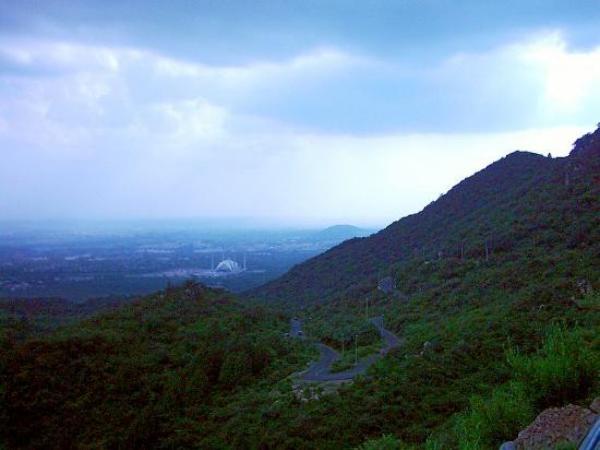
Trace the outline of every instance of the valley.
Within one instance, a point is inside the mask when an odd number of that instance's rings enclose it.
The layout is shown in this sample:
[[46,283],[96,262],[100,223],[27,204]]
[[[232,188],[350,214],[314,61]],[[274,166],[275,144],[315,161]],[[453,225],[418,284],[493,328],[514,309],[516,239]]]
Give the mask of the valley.
[[[208,285],[238,292],[255,287],[286,272],[292,266],[320,253],[350,237],[368,235],[373,231],[349,226],[336,226],[324,229],[249,228],[239,225],[218,222],[186,221],[158,222],[143,221],[134,223],[107,223],[85,222],[73,225],[57,223],[40,224],[16,223],[0,223],[0,297],[33,298],[58,297],[80,303],[91,298],[129,296],[145,294],[194,278]],[[221,261],[232,260],[243,269],[235,272],[215,270]]]

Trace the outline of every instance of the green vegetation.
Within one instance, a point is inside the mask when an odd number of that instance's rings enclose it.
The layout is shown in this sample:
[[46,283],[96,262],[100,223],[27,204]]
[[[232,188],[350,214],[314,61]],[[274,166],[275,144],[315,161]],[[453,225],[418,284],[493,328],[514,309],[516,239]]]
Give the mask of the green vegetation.
[[535,355],[525,356],[512,347],[507,353],[507,362],[512,371],[510,381],[494,389],[487,397],[475,396],[471,398],[468,412],[458,415],[455,428],[460,448],[473,450],[492,448],[499,445],[508,436],[514,436],[535,417],[535,412],[547,406],[562,405],[574,401],[589,400],[600,391],[600,354],[598,347],[600,343],[597,333],[581,329],[568,330],[561,326],[553,326],[549,330],[543,346]]
[[556,450],[577,450],[577,445],[572,443],[562,443],[557,445]]
[[369,440],[364,443],[356,448],[356,450],[410,450],[416,448],[413,446],[407,445],[403,443],[393,436],[388,434],[389,435],[384,435],[380,438],[374,439]]
[[580,329],[569,331],[559,326],[553,326],[549,331],[543,346],[539,353],[534,356],[525,356],[513,348],[508,354],[508,362],[514,374],[514,378],[525,386],[527,398],[538,409],[550,406],[564,404],[575,399],[586,399],[590,393],[597,391],[600,387],[600,337],[595,329],[588,330]]
[[587,309],[592,310],[600,310],[600,292],[590,292],[577,301],[576,303],[579,308]]
[[332,372],[338,372],[347,370],[355,366],[356,358],[357,356],[359,360],[367,356],[371,355],[376,354],[380,351],[381,347],[380,342],[375,344],[365,345],[361,345],[356,348],[352,347],[348,348],[342,355],[340,359],[333,364],[332,368]]
[[377,330],[367,319],[363,311],[352,311],[352,314],[348,314],[348,310],[344,307],[338,311],[333,311],[328,308],[324,309],[325,314],[320,313],[320,308],[315,308],[310,315],[305,314],[304,328],[307,334],[316,339],[323,342],[339,351],[354,350],[355,342],[355,338],[358,339],[359,346],[365,346],[378,345],[382,342],[380,336]]
[[48,338],[35,337],[20,343],[5,333],[2,348],[3,437],[9,447],[58,448],[93,447],[97,448],[210,447],[217,441],[210,427],[217,427],[220,418],[210,416],[214,410],[257,390],[273,401],[278,384],[288,389],[284,380],[292,372],[303,366],[316,353],[301,342],[282,338],[288,321],[261,308],[244,308],[227,294],[190,283],[185,288],[151,296],[115,311],[62,328]]

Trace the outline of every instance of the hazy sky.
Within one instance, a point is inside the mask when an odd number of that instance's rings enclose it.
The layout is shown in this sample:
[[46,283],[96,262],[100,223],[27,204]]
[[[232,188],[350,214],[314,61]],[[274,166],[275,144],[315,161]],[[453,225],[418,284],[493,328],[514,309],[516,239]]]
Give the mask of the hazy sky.
[[515,149],[566,155],[574,140],[600,122],[600,9],[597,1],[508,0],[284,1],[56,1],[0,0],[0,219],[250,217],[267,222],[294,224],[354,223],[360,225],[382,225],[421,208],[467,176]]

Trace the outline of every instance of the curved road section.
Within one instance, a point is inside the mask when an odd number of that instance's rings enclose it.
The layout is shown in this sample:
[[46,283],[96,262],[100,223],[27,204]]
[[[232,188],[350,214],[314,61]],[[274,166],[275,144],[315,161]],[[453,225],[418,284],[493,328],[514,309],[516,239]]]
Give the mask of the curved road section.
[[379,316],[370,319],[369,321],[377,328],[381,336],[384,343],[382,350],[383,355],[387,354],[391,349],[397,347],[401,345],[401,340],[396,335],[392,333],[388,330],[384,328],[383,323],[383,316]]
[[[312,363],[306,371],[299,375],[299,379],[303,381],[313,381],[317,382],[330,381],[345,381],[353,379],[357,375],[365,373],[368,368],[378,360],[380,356],[387,354],[391,349],[397,347],[401,344],[401,340],[395,335],[383,327],[383,317],[376,317],[369,320],[379,331],[383,341],[383,347],[380,355],[371,355],[360,360],[357,365],[352,368],[345,371],[333,373],[331,371],[331,367],[341,356],[336,350],[322,343],[316,344],[320,352],[320,359]],[[297,319],[292,319],[290,326],[291,327],[290,336],[302,338],[301,321]]]

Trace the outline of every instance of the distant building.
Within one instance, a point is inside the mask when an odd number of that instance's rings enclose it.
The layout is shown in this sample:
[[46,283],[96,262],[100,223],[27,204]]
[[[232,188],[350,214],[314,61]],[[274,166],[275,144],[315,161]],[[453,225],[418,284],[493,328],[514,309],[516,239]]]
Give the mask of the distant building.
[[217,265],[214,271],[218,273],[231,273],[229,274],[239,273],[245,270],[245,266],[246,265],[242,266],[237,262],[231,259],[224,259]]

